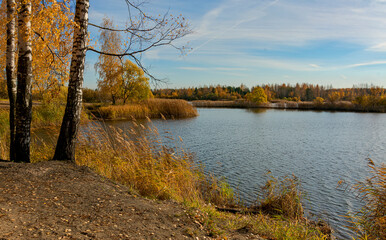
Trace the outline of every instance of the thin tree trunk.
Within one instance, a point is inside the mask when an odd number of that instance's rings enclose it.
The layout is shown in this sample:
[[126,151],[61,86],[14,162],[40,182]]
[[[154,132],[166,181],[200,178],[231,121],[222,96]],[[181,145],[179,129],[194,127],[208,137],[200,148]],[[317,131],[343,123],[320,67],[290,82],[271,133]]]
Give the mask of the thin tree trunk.
[[112,105],[115,105],[116,103],[115,99],[115,95],[112,94]]
[[32,80],[32,58],[31,35],[31,1],[25,0],[21,2],[18,17],[18,29],[19,27],[18,44],[19,52],[17,78],[16,116],[15,152],[16,157],[15,161],[20,162],[30,162],[30,130],[32,110],[31,84]]
[[7,38],[6,61],[6,72],[8,95],[10,108],[9,111],[10,135],[10,160],[14,162],[16,157],[15,154],[15,114],[16,88],[16,82],[15,63],[16,41],[16,4],[15,0],[7,0],[7,17],[8,21],[7,28]]
[[67,103],[55,152],[53,159],[56,160],[68,160],[75,161],[75,154],[76,138],[79,126],[82,104],[82,91],[84,66],[86,51],[87,30],[88,24],[88,18],[89,0],[76,0],[75,20],[76,26],[74,32],[73,46],[70,73],[70,77],[68,89]]

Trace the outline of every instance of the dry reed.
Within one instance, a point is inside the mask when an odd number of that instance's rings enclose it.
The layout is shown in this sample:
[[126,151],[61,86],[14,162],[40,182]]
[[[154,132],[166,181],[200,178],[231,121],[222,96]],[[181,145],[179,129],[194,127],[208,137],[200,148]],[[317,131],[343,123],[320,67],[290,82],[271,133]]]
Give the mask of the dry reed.
[[300,190],[300,184],[298,180],[295,176],[286,176],[281,179],[275,177],[269,172],[267,182],[262,188],[263,198],[258,200],[257,204],[253,208],[261,211],[268,214],[285,216],[291,219],[299,220],[303,218],[303,208],[301,203],[303,196]]
[[104,119],[134,119],[157,118],[170,118],[168,119],[194,117],[198,115],[197,110],[190,104],[184,100],[164,99],[151,99],[138,103],[132,103],[125,105],[113,105],[101,107],[93,112],[95,115]]
[[371,170],[372,177],[363,182],[358,182],[358,184],[354,185],[354,189],[359,193],[360,198],[364,201],[365,205],[362,210],[354,214],[354,216],[350,217],[350,221],[354,227],[352,228],[356,234],[358,239],[386,239],[386,165],[384,164],[376,166],[372,160],[368,158],[368,165]]
[[76,158],[77,164],[82,165],[86,165],[105,176],[130,187],[143,196],[160,199],[174,199],[178,201],[197,201],[200,197],[198,190],[198,185],[201,180],[202,175],[198,168],[193,164],[190,154],[178,148],[170,148],[165,146],[158,135],[157,130],[148,128],[140,124],[130,129],[128,133],[113,127],[103,127],[96,125],[91,126],[85,130],[80,135]]

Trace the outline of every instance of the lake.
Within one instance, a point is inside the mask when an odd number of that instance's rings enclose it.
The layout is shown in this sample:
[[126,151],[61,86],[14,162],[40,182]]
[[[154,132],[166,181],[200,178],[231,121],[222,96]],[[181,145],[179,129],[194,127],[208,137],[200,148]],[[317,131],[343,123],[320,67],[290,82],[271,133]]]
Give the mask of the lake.
[[[161,135],[168,135],[181,136],[185,148],[194,153],[197,161],[201,161],[205,166],[207,171],[214,173],[219,176],[224,176],[245,202],[250,204],[256,200],[260,188],[267,180],[266,174],[268,170],[275,176],[296,175],[300,180],[307,199],[304,203],[309,216],[326,220],[334,229],[338,238],[349,238],[350,231],[344,217],[348,212],[360,210],[362,204],[352,191],[338,188],[338,182],[343,179],[349,186],[369,176],[369,170],[366,159],[370,158],[376,163],[386,163],[386,114],[373,113],[327,112],[265,109],[198,109],[200,116],[195,118],[178,120],[153,120],[152,124],[157,128]],[[124,129],[132,126],[131,122],[125,121],[115,121],[108,123]]]

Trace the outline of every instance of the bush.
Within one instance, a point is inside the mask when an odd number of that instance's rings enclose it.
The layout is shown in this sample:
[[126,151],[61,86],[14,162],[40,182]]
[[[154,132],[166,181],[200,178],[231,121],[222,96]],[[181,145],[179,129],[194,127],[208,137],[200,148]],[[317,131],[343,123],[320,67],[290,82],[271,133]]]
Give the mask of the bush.
[[320,97],[316,97],[313,101],[314,104],[318,106],[319,106],[323,105],[324,101],[324,99]]
[[263,88],[259,87],[255,87],[251,93],[246,94],[246,96],[245,96],[247,100],[258,104],[267,102],[267,96]]

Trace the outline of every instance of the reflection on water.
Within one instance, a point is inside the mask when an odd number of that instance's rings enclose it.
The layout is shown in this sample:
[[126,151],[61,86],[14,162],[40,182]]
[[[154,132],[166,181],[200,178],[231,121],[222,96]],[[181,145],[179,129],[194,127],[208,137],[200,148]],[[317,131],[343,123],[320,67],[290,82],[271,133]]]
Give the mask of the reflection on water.
[[[302,182],[303,189],[307,194],[306,208],[310,213],[327,220],[335,229],[338,237],[348,238],[349,231],[345,226],[345,219],[342,215],[347,215],[348,211],[355,211],[361,208],[361,203],[352,192],[337,188],[338,180],[344,180],[349,184],[354,184],[358,180],[364,180],[368,174],[366,158],[371,157],[376,163],[385,162],[386,140],[386,114],[331,112],[297,111],[264,109],[199,109],[200,116],[196,118],[180,120],[155,120],[151,123],[158,129],[161,135],[168,136],[172,133],[176,136],[181,136],[184,141],[184,145],[192,152],[196,153],[197,159],[204,163],[207,170],[226,177],[232,186],[239,191],[241,197],[248,203],[253,202],[258,194],[260,186],[265,182],[265,173],[269,170],[276,176],[295,174]],[[132,126],[129,122],[120,121],[108,123],[127,130]],[[165,138],[165,142],[170,142],[169,138]],[[145,120],[142,124],[149,124]]]
[[268,109],[264,108],[252,108],[250,109],[246,109],[246,111],[247,111],[258,114],[265,113],[266,113]]

